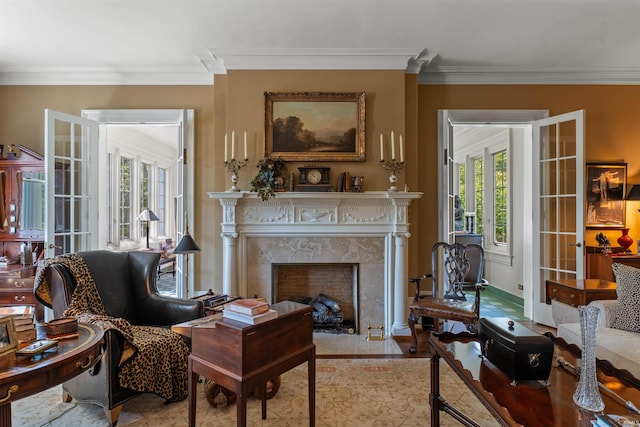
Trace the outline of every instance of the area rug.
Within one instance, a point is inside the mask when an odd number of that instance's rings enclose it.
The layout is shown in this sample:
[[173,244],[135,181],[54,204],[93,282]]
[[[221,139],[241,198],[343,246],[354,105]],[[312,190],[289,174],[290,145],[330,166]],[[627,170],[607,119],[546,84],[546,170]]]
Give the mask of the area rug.
[[[316,426],[406,426],[429,425],[429,359],[399,359],[318,359],[316,363]],[[103,409],[93,404],[61,403],[61,387],[56,387],[12,404],[13,426],[43,426],[88,427],[108,425]],[[250,397],[247,404],[247,426],[308,426],[307,364],[303,364],[284,374],[278,393],[267,402],[267,420],[261,420],[261,405],[258,399]],[[146,393],[125,404],[117,426],[144,426],[183,427],[188,425],[188,405],[186,401],[165,405],[163,399]],[[447,365],[441,366],[441,391],[448,401],[475,419],[481,426],[499,425]],[[204,385],[198,385],[197,426],[236,426],[236,408],[233,404],[223,408],[211,408],[204,395]],[[441,426],[460,425],[443,412]]]

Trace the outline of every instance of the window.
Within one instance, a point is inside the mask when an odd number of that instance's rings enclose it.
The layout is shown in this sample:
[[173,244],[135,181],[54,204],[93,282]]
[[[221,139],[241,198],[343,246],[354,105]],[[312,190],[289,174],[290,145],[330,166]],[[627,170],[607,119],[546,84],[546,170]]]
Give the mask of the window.
[[484,160],[482,157],[474,159],[474,181],[475,203],[475,233],[479,234],[483,234],[484,228],[483,224],[484,216],[484,193],[485,195],[484,186]]
[[[457,166],[456,184],[454,182],[454,193],[460,196],[465,213],[464,230],[474,232],[483,236],[485,252],[490,256],[492,252],[496,260],[504,255],[510,255],[511,250],[510,246],[511,232],[510,218],[509,171],[509,155],[510,133],[508,129],[494,128],[489,131],[479,131],[467,126],[466,133],[473,133],[475,137],[461,138],[461,148],[457,148],[454,157],[454,161]],[[511,262],[505,258],[504,263]]]
[[[151,165],[143,162],[141,166],[141,172],[139,182],[139,200],[140,212],[144,209],[149,208],[153,211],[150,196]],[[146,224],[140,223],[140,234],[146,238]]]
[[157,211],[156,213],[160,220],[157,223],[157,231],[158,235],[167,235],[166,228],[166,223],[167,185],[167,168],[158,168],[157,189]]
[[124,157],[120,157],[120,164],[119,189],[120,198],[119,196],[119,240],[125,240],[132,239],[131,231],[132,193],[132,159]]
[[110,164],[109,171],[109,181],[113,183],[113,187],[119,190],[116,195],[112,193],[107,204],[110,208],[108,215],[113,221],[113,227],[109,229],[109,243],[115,247],[130,248],[146,239],[146,224],[136,219],[142,210],[149,208],[157,215],[160,221],[154,221],[150,224],[149,235],[152,240],[157,239],[154,243],[154,248],[159,248],[159,242],[163,243],[167,237],[173,238],[174,226],[167,221],[167,217],[172,217],[168,212],[170,208],[171,194],[171,185],[175,185],[175,180],[171,178],[171,165],[175,163],[174,159],[158,160],[149,160],[136,156],[126,155],[116,149],[114,153],[109,153]]
[[508,191],[507,180],[507,162],[508,158],[506,149],[493,154],[494,176],[494,226],[493,232],[495,244],[506,244],[508,235],[507,220],[508,199],[507,189]]

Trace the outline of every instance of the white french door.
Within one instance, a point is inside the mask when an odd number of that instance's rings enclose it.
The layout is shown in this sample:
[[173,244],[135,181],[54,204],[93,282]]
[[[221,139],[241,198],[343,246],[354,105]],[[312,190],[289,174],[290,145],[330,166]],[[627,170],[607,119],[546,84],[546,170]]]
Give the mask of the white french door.
[[439,148],[438,152],[442,154],[442,161],[438,163],[439,173],[438,200],[440,201],[439,205],[439,220],[438,240],[454,244],[455,238],[454,215],[453,215],[455,203],[453,179],[455,170],[453,160],[454,153],[453,134],[453,125],[449,114],[449,110],[438,110],[439,120],[438,136]]
[[545,303],[545,281],[549,279],[582,279],[584,270],[583,242],[584,238],[584,111],[580,110],[533,122],[533,215],[533,242],[531,258],[533,262],[533,276],[532,321],[546,325],[555,326],[551,314],[551,306]]
[[45,257],[51,257],[60,254],[96,249],[99,247],[98,227],[98,204],[99,184],[98,150],[98,122],[50,110],[45,110],[45,175],[47,179],[45,205],[46,218]]

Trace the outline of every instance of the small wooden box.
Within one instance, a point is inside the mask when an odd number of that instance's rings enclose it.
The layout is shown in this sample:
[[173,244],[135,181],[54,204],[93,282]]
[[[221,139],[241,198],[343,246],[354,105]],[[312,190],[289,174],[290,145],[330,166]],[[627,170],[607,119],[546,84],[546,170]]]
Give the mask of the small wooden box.
[[553,362],[553,354],[554,346],[551,338],[533,331],[523,325],[516,323],[509,319],[502,318],[480,318],[479,323],[479,334],[483,356],[491,362],[514,381],[548,380]]

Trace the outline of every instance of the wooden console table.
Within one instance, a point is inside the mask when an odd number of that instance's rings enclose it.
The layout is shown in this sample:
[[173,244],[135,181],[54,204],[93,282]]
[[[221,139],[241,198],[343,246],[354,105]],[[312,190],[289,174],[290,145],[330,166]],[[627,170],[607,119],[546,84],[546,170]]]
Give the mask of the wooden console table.
[[237,394],[237,426],[246,427],[246,400],[249,392],[261,387],[262,419],[266,419],[266,382],[307,361],[308,366],[309,426],[315,426],[315,347],[312,336],[313,327],[311,306],[288,301],[284,301],[271,305],[279,313],[277,318],[258,325],[251,325],[226,319],[203,323],[191,328],[192,353],[189,357],[189,427],[196,427],[196,389],[200,374]]
[[[429,340],[431,375],[431,391],[430,395],[431,415],[431,426],[440,426],[440,411],[445,411],[466,426],[481,426],[449,404],[440,393],[439,359],[443,359],[502,426],[527,426],[567,427],[592,425],[589,421],[595,419],[595,414],[577,407],[572,400],[578,381],[572,372],[554,365],[551,370],[548,387],[537,381],[526,381],[513,385],[509,378],[489,361],[481,357],[479,338],[472,334],[457,335],[446,333],[439,336],[432,334]],[[640,402],[640,385],[638,379],[625,375],[623,371],[616,371],[608,362],[598,361],[598,380],[619,394],[623,399],[636,403]],[[558,338],[554,340],[554,357],[561,356],[569,362],[575,365],[579,349]],[[601,393],[607,414],[621,414],[636,417],[624,405],[602,390]]]
[[565,304],[576,307],[580,305],[586,305],[592,301],[597,300],[608,300],[617,298],[616,291],[616,283],[611,281],[598,279],[583,279],[579,280],[573,279],[559,279],[557,280],[547,280],[545,284],[546,286],[546,303],[551,305],[551,300],[556,300]]
[[79,338],[62,340],[58,344],[57,351],[48,351],[34,359],[30,357],[16,356],[7,357],[0,360],[0,427],[6,427],[11,426],[11,402],[35,394],[71,379],[94,365],[101,355],[101,347],[103,332],[100,327],[94,325],[78,323]]

